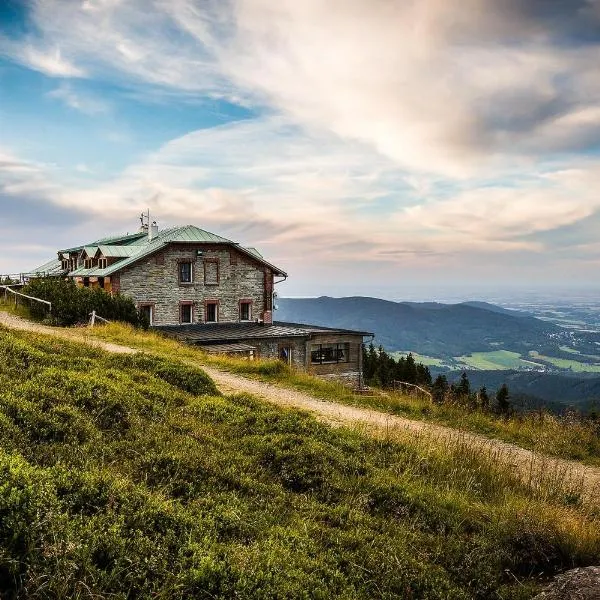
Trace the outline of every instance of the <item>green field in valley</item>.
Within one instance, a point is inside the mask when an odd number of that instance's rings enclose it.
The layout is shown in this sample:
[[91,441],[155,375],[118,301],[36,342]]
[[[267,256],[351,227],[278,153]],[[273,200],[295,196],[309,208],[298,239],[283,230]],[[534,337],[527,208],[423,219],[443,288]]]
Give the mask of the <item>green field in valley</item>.
[[455,357],[455,360],[463,367],[481,370],[521,369],[531,369],[542,365],[533,361],[523,359],[519,353],[505,350],[498,350],[487,352],[475,352],[469,355]]
[[575,372],[595,372],[600,373],[600,364],[591,364],[575,360],[566,359],[551,357],[539,354],[537,351],[532,351],[528,354],[531,358],[543,361],[561,369],[568,369]]

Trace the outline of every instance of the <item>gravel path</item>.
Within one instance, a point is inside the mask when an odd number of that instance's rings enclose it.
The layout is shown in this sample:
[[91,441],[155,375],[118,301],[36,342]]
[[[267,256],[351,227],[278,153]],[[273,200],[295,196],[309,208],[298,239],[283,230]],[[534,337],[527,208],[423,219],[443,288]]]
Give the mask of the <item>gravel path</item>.
[[[559,459],[527,450],[512,444],[455,429],[421,421],[412,420],[381,412],[327,401],[283,386],[261,382],[210,367],[199,362],[195,366],[201,367],[215,382],[221,391],[227,393],[249,393],[280,406],[307,410],[323,421],[334,426],[348,425],[359,427],[372,435],[385,436],[434,438],[443,443],[467,444],[498,460],[511,465],[527,479],[533,482],[544,476],[570,482],[578,489],[582,489],[587,497],[596,501],[600,498],[600,468],[587,466],[575,461]],[[0,311],[0,323],[8,327],[47,334],[77,342],[83,342],[110,352],[125,353],[135,353],[135,349],[94,339],[77,329],[59,329],[30,322],[13,315]]]
[[76,342],[83,342],[91,346],[100,348],[109,352],[130,354],[138,351],[128,347],[99,340],[86,335],[85,328],[79,328],[65,329],[47,326],[26,320],[4,311],[0,311],[0,324],[10,328],[45,334]]

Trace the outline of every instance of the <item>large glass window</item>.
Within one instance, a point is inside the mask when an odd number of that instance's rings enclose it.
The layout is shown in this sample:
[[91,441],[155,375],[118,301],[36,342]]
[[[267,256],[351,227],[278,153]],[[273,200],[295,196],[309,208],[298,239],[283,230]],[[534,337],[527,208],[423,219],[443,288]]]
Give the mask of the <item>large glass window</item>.
[[192,283],[192,263],[188,261],[184,262],[179,262],[179,283]]
[[311,347],[311,364],[322,364],[346,362],[349,360],[348,355],[349,343],[339,343],[337,344],[313,344]]

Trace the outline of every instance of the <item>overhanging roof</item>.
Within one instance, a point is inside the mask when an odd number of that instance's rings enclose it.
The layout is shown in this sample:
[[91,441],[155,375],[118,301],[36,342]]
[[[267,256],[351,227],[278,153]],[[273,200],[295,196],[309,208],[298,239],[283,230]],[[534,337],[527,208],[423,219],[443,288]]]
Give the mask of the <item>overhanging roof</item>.
[[234,342],[242,340],[273,338],[309,338],[314,335],[347,335],[370,336],[374,334],[368,332],[331,328],[311,325],[281,322],[275,322],[271,324],[249,323],[216,323],[158,326],[153,328],[175,337],[181,340],[197,344]]

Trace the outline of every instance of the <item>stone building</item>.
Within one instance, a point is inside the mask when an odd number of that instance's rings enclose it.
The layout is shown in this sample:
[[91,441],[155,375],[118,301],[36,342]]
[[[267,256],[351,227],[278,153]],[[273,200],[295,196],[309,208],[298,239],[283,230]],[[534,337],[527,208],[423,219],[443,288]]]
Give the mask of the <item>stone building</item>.
[[273,322],[275,285],[288,277],[284,271],[269,262],[254,248],[244,246],[191,225],[160,230],[153,223],[136,233],[101,239],[91,243],[58,251],[58,259],[45,264],[31,272],[70,277],[80,286],[99,287],[110,293],[118,292],[132,298],[140,311],[144,312],[152,326],[187,342],[200,345],[209,351],[253,357],[279,358],[295,366],[322,376],[358,379],[361,369],[363,336],[369,333],[296,324]]

